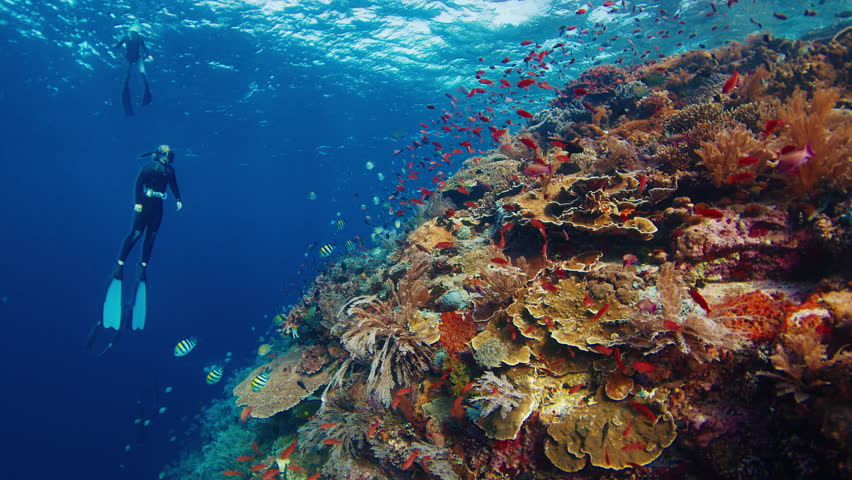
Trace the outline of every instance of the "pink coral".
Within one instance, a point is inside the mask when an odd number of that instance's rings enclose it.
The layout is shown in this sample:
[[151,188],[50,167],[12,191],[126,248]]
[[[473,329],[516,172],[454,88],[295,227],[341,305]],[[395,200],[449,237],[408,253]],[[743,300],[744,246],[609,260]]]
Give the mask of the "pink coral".
[[803,230],[794,230],[787,212],[774,209],[766,211],[755,217],[743,217],[731,209],[719,209],[722,218],[708,218],[698,224],[683,228],[675,240],[676,259],[694,264],[704,262],[702,266],[705,277],[715,276],[724,279],[735,279],[739,276],[747,276],[753,279],[762,279],[790,273],[801,261],[803,253],[813,240],[813,235]]

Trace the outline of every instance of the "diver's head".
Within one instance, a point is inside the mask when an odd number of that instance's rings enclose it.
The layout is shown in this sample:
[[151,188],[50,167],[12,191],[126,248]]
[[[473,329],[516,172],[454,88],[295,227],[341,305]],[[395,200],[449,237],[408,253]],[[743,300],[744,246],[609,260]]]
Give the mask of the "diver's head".
[[172,163],[174,160],[174,153],[168,145],[163,144],[157,147],[153,152],[154,160],[160,161],[161,163],[166,164]]

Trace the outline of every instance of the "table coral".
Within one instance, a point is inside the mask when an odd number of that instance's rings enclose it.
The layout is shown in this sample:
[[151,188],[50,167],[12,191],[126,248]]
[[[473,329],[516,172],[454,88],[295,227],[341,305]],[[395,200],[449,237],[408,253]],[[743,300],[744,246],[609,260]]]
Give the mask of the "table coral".
[[[251,416],[255,418],[267,418],[279,412],[288,410],[313,393],[321,386],[327,383],[331,375],[331,367],[312,375],[302,375],[295,370],[301,359],[304,348],[296,347],[266,364],[255,369],[232,391],[236,397],[236,406],[251,406]],[[261,390],[257,392],[252,389],[252,381],[260,372],[269,370],[269,379],[266,386]]]
[[629,402],[615,402],[605,399],[599,391],[595,403],[579,408],[559,422],[550,425],[547,430],[550,437],[545,445],[545,454],[560,469],[567,472],[580,471],[589,461],[593,466],[619,470],[635,465],[647,465],[657,458],[663,450],[671,445],[676,437],[676,427],[672,416],[669,412],[651,413],[653,420],[643,413],[649,407],[636,408]]

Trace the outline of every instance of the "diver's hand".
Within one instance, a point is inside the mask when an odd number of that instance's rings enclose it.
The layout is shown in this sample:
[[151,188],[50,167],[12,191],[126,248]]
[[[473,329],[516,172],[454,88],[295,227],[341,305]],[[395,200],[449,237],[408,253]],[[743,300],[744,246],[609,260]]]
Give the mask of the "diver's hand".
[[134,207],[134,211],[138,213],[141,213],[143,208],[142,204],[135,204]]
[[149,62],[152,62],[154,59],[154,57],[150,55],[145,59],[145,60]]
[[179,212],[182,208],[182,202],[178,201],[176,203],[176,207]]

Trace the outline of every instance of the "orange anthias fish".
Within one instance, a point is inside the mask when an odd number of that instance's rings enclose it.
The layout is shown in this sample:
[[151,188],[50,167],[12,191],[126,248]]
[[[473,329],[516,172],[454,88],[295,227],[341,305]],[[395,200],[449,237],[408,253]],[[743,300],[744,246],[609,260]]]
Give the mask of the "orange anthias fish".
[[251,417],[252,408],[251,406],[247,406],[242,409],[240,416],[240,423],[244,423],[248,420],[247,419]]
[[724,84],[722,92],[726,94],[730,92],[737,86],[739,79],[739,73],[736,71],[734,71],[730,78]]
[[240,456],[236,458],[237,463],[238,462],[245,462],[254,460],[256,458],[253,456]]
[[291,456],[295,449],[297,445],[297,441],[295,439],[279,456],[280,459],[287,459]]
[[226,470],[222,472],[223,475],[228,476],[234,477],[237,476],[242,476],[243,474],[242,472],[231,470]]
[[318,428],[323,429],[327,429],[337,424],[335,423],[337,422],[329,422],[321,424],[320,424]]
[[413,464],[416,459],[419,455],[419,451],[418,449],[414,449],[411,454],[401,467],[402,471],[409,469]]
[[338,439],[334,438],[329,438],[322,441],[323,445],[331,445],[342,444],[342,441]]
[[534,118],[534,115],[533,115],[529,112],[523,109],[517,109],[516,113],[520,116],[524,118],[528,118],[529,119]]

